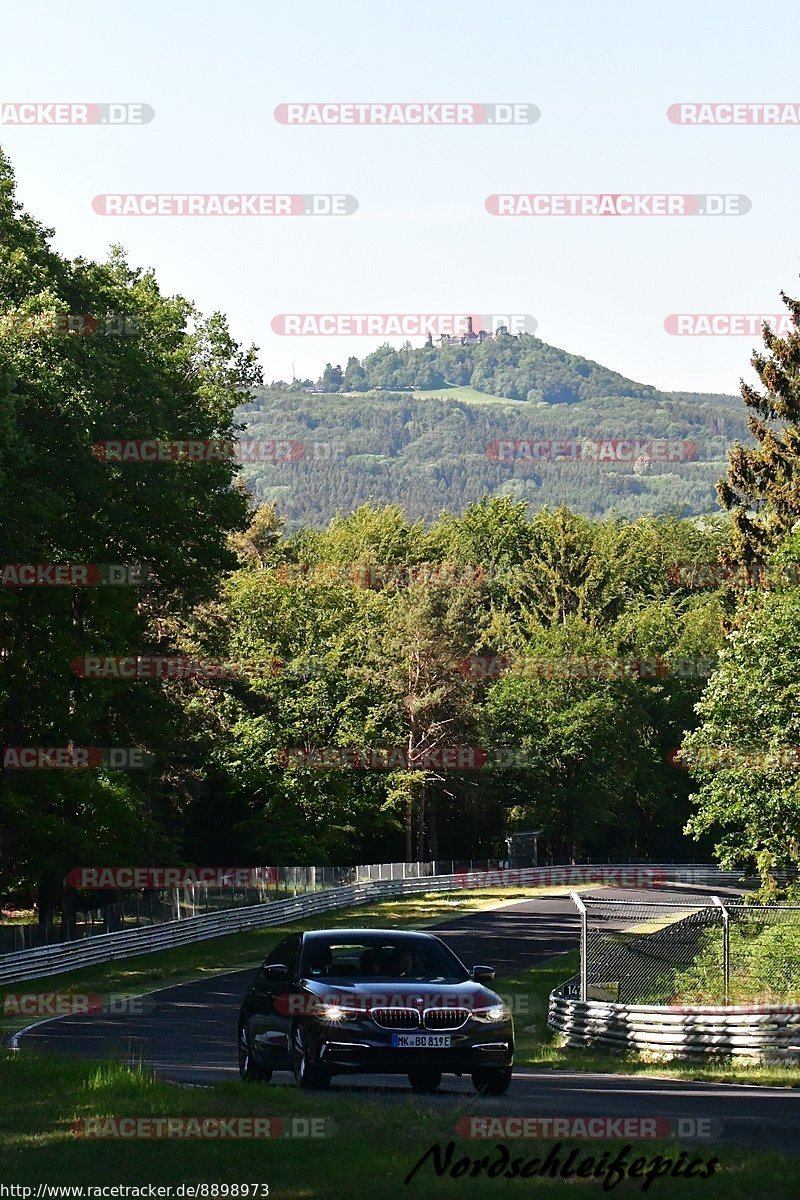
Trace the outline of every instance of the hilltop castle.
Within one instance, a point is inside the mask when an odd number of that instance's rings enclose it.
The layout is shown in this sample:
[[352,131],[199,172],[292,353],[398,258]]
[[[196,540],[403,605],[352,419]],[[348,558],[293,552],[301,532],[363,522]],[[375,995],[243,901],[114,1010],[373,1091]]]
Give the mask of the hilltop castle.
[[[473,316],[467,316],[467,332],[463,335],[441,335],[438,339],[440,347],[449,346],[464,346],[478,344],[496,337],[509,336],[507,326],[498,326],[495,334],[483,328],[477,334],[473,330]],[[425,348],[433,348],[433,335],[429,333],[425,344]]]

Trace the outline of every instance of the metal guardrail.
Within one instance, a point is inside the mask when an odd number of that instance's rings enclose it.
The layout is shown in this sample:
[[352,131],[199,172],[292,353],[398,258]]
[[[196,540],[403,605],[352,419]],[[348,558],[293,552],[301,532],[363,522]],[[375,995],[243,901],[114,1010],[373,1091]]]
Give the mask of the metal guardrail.
[[451,874],[376,881],[337,886],[285,900],[272,901],[127,931],[121,931],[20,951],[0,957],[0,985],[59,974],[76,968],[122,959],[260,927],[276,926],[318,913],[401,895],[423,892],[446,892],[469,888],[513,886],[575,887],[590,884],[607,884],[613,886],[643,887],[672,882],[734,887],[741,878],[736,872],[723,872],[712,866],[686,866],[671,864],[636,864],[590,865],[462,871]]
[[784,1063],[800,1060],[800,1005],[684,1006],[637,1005],[579,999],[580,977],[575,976],[550,993],[548,1025],[560,1033],[568,1046],[600,1045],[617,1051],[650,1052],[665,1058],[695,1058],[715,1055]]

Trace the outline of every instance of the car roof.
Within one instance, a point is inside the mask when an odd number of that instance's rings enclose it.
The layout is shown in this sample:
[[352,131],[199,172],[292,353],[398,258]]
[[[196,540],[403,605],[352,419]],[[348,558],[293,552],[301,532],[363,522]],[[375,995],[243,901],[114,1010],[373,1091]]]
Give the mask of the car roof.
[[338,939],[389,938],[416,938],[430,940],[438,940],[434,935],[420,931],[408,930],[362,928],[346,929],[335,928],[330,929],[306,931],[303,936],[307,940],[314,940],[324,938],[328,940],[334,938]]

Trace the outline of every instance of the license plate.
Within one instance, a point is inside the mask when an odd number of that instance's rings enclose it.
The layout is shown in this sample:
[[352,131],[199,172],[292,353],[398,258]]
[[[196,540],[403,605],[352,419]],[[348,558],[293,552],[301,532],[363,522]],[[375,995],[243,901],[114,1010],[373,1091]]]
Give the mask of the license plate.
[[451,1034],[411,1034],[393,1033],[391,1040],[392,1047],[397,1048],[449,1048],[451,1044]]

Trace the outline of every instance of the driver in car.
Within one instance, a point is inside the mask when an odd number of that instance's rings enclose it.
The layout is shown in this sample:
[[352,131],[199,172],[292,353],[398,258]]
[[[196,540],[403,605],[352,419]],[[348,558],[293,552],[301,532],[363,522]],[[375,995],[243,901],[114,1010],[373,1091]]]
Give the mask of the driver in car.
[[396,947],[392,953],[390,962],[391,966],[391,973],[399,977],[409,976],[413,973],[414,961],[412,952],[408,946],[401,945]]

